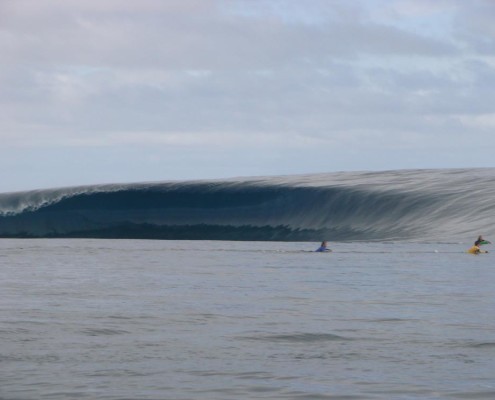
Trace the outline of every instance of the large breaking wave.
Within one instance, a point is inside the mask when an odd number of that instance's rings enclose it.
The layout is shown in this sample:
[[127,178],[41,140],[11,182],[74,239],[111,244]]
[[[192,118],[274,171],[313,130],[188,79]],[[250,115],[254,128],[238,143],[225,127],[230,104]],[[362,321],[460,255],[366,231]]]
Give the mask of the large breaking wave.
[[410,170],[379,172],[340,173],[277,177],[202,181],[149,183],[120,185],[103,185],[0,194],[0,237],[69,237],[169,239],[312,241],[329,240],[434,240],[445,241],[469,238],[479,234],[495,236],[495,169],[458,169],[454,170]]

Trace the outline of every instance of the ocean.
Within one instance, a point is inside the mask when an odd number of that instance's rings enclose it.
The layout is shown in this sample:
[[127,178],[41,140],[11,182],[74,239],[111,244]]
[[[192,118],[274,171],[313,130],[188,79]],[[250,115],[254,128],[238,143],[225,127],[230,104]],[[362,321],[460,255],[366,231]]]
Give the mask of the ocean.
[[333,253],[315,253],[318,242],[125,240],[105,239],[0,239],[0,367],[0,396],[2,400],[76,399],[141,400],[231,399],[495,399],[495,271],[492,253],[475,255],[465,253],[474,237],[462,243],[404,241],[358,242],[330,242]]
[[[492,252],[476,255],[465,253],[479,235],[495,240],[495,169],[459,169],[340,173],[201,181],[95,185],[0,194],[0,400],[79,399],[117,400],[328,399],[495,399],[495,265]],[[315,253],[322,240],[329,240],[332,253]]]

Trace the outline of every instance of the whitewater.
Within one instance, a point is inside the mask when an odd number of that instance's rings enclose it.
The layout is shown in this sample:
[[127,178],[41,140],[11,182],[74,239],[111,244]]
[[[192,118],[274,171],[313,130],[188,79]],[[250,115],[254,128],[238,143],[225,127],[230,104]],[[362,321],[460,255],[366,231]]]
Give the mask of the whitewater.
[[0,237],[47,237],[169,239],[285,241],[408,240],[444,241],[460,240],[480,233],[491,235],[495,234],[494,222],[495,169],[452,169],[448,170],[410,170],[375,172],[355,172],[220,180],[98,185],[0,194]]

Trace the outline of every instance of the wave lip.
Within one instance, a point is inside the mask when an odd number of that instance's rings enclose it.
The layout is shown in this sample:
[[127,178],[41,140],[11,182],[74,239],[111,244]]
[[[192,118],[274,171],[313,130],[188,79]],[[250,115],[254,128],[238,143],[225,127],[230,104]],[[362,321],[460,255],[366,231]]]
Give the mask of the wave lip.
[[459,169],[455,170],[415,170],[321,174],[279,177],[185,182],[172,182],[89,186],[0,194],[0,237],[63,237],[108,238],[250,240],[316,241],[324,240],[456,240],[483,234],[488,237],[494,234],[495,169]]

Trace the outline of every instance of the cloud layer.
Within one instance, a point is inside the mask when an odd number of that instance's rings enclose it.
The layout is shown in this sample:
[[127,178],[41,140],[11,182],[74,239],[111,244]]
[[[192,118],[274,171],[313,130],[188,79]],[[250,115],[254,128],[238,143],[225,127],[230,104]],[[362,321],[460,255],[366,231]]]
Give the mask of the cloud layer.
[[1,191],[38,187],[118,181],[153,180],[334,171],[339,170],[439,167],[493,166],[495,103],[495,30],[493,22],[495,3],[488,0],[438,0],[313,1],[279,0],[179,0],[107,1],[5,0],[0,3],[0,89]]

